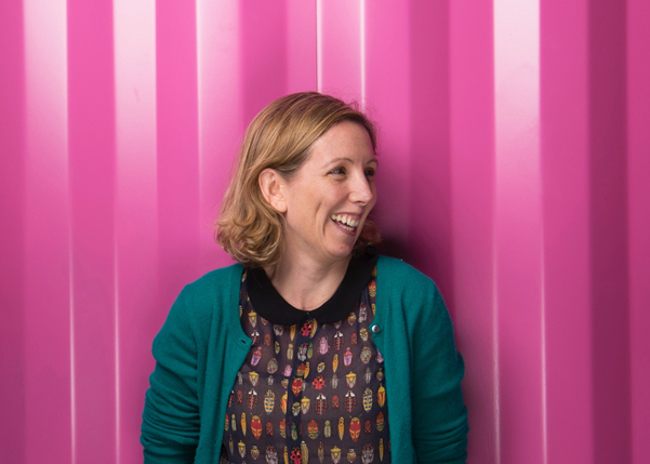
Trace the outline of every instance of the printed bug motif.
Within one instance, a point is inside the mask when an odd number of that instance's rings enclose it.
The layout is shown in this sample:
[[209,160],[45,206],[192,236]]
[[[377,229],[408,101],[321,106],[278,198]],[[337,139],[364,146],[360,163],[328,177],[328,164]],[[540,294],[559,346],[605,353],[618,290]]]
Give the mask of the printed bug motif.
[[358,417],[354,417],[350,420],[349,429],[349,433],[352,440],[355,444],[358,440],[361,432],[361,425],[360,421]]
[[345,377],[348,388],[353,389],[356,383],[356,378],[357,376],[355,372],[348,372]]
[[330,420],[326,420],[324,424],[324,429],[323,433],[325,438],[330,438],[332,433],[331,422]]
[[345,409],[348,413],[352,413],[356,405],[356,396],[354,392],[352,391],[348,391],[345,396]]
[[258,393],[253,389],[251,389],[248,393],[248,409],[253,410],[257,404],[258,398]]
[[333,390],[336,390],[338,387],[339,380],[337,374],[334,373],[332,376],[331,381],[331,385]]
[[325,355],[328,353],[329,349],[329,342],[326,336],[322,336],[319,341],[319,350],[318,350],[320,355]]
[[358,321],[361,323],[366,322],[368,315],[368,309],[366,304],[362,303],[361,303],[359,308],[359,312]]
[[254,444],[251,448],[250,453],[251,457],[253,460],[257,460],[259,458],[260,454],[259,448],[255,445]]
[[266,449],[265,455],[265,459],[267,464],[278,464],[278,459],[277,450],[272,446],[268,446]]
[[307,414],[309,412],[311,401],[308,397],[303,397],[300,402],[301,411],[303,415]]
[[278,370],[278,363],[276,359],[272,358],[268,361],[267,366],[267,373],[269,374],[273,374],[277,372]]
[[338,464],[340,462],[341,456],[341,449],[336,446],[335,446],[331,448],[330,453],[331,459],[334,464]]
[[347,347],[344,356],[344,364],[347,368],[348,367],[351,365],[352,359],[352,355],[353,357],[350,347]]
[[256,326],[257,322],[257,314],[256,312],[251,310],[251,311],[248,312],[248,318],[251,326],[254,327]]
[[275,394],[273,390],[269,389],[265,394],[264,399],[264,409],[267,414],[271,414],[275,406]]
[[334,336],[335,347],[336,351],[339,351],[341,348],[343,341],[343,333],[339,331],[337,331]]
[[386,393],[385,389],[383,385],[379,385],[381,386],[378,388],[377,397],[377,401],[379,405],[379,406],[383,408],[385,403],[386,397]]
[[312,385],[314,389],[318,391],[323,389],[325,385],[325,381],[322,375],[319,375],[312,380]]
[[246,413],[244,412],[242,412],[240,421],[241,429],[240,429],[244,437],[246,436],[247,426],[247,422]]
[[309,438],[313,439],[317,438],[319,434],[319,430],[318,423],[315,419],[313,419],[309,421],[307,428],[308,430],[308,434]]
[[298,396],[301,391],[302,391],[303,387],[303,380],[297,377],[293,379],[291,386],[292,391],[295,396]]
[[304,361],[307,359],[308,343],[304,343],[299,346],[298,350],[297,357],[300,361]]
[[258,439],[261,437],[262,433],[262,422],[259,416],[255,415],[253,416],[252,416],[250,425],[251,429],[251,433],[253,434],[254,438]]
[[372,357],[372,352],[370,348],[371,347],[365,346],[361,349],[360,358],[363,364],[368,364],[370,361]]
[[371,444],[367,443],[369,444],[364,445],[362,449],[362,464],[369,464],[373,462],[374,458],[374,448]]
[[362,401],[364,411],[369,412],[372,408],[373,399],[372,396],[372,390],[369,388],[365,388],[364,391]]

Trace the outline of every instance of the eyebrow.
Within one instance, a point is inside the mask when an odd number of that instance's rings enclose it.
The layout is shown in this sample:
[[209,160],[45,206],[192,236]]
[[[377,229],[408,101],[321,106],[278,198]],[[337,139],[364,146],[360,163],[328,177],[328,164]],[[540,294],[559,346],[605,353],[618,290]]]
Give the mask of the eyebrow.
[[[354,163],[354,162],[351,158],[345,157],[338,157],[325,164],[324,166],[329,166],[338,162],[345,161],[349,163]],[[369,160],[366,164],[372,163],[379,164],[378,158],[374,157],[373,158]]]

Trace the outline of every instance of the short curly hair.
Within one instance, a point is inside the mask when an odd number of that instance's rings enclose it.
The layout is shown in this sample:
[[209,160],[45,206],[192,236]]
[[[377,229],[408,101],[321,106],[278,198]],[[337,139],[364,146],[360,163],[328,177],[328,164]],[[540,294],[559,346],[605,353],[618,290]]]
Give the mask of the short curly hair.
[[[241,263],[253,266],[271,266],[277,263],[281,253],[283,224],[282,215],[272,208],[263,197],[258,181],[260,173],[267,168],[276,170],[286,177],[290,177],[307,158],[314,142],[337,123],[348,121],[358,123],[367,130],[374,150],[376,146],[376,135],[374,126],[368,118],[354,106],[331,96],[315,92],[302,92],[288,95],[276,100],[263,109],[248,126],[238,159],[236,171],[225,194],[216,227],[216,240],[228,253]],[[379,242],[379,233],[373,222],[367,219],[356,245],[357,249]]]

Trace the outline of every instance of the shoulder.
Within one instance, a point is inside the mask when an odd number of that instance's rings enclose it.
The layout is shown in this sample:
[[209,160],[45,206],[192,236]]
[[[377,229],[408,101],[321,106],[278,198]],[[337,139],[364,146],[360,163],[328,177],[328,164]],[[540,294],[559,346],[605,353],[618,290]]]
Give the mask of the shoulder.
[[414,267],[400,259],[388,256],[380,255],[377,264],[377,272],[378,286],[383,283],[393,292],[408,294],[414,294],[431,296],[439,292],[432,279]]
[[229,294],[235,286],[238,288],[243,270],[242,264],[235,263],[231,265],[213,270],[208,272],[202,276],[186,285],[181,293],[187,298],[191,298],[200,300],[204,298],[211,298],[224,292]]
[[412,330],[427,328],[428,330],[449,318],[444,300],[437,286],[432,279],[414,267],[399,259],[384,256],[380,256],[377,265],[377,288],[376,293],[378,313],[389,319],[397,317],[405,321]]
[[214,316],[214,308],[230,308],[237,304],[240,284],[243,268],[241,264],[235,264],[213,270],[186,285],[178,296],[174,306],[180,306],[187,317],[201,324]]

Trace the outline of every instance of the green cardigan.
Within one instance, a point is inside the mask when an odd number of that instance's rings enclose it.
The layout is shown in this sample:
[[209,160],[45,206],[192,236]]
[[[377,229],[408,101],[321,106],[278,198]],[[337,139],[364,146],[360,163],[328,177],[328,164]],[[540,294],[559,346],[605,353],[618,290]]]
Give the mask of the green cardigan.
[[[226,404],[236,375],[249,351],[251,340],[241,329],[238,307],[242,265],[236,264],[209,273],[184,288],[175,302],[162,328],[154,340],[152,351],[157,364],[151,376],[144,409],[141,440],[144,447],[145,463],[217,463],[220,455]],[[380,256],[377,265],[376,315],[371,332],[375,344],[384,357],[391,455],[393,464],[420,463],[463,463],[466,457],[467,418],[460,387],[464,371],[462,359],[456,350],[451,322],[439,291],[430,279],[401,260]]]

